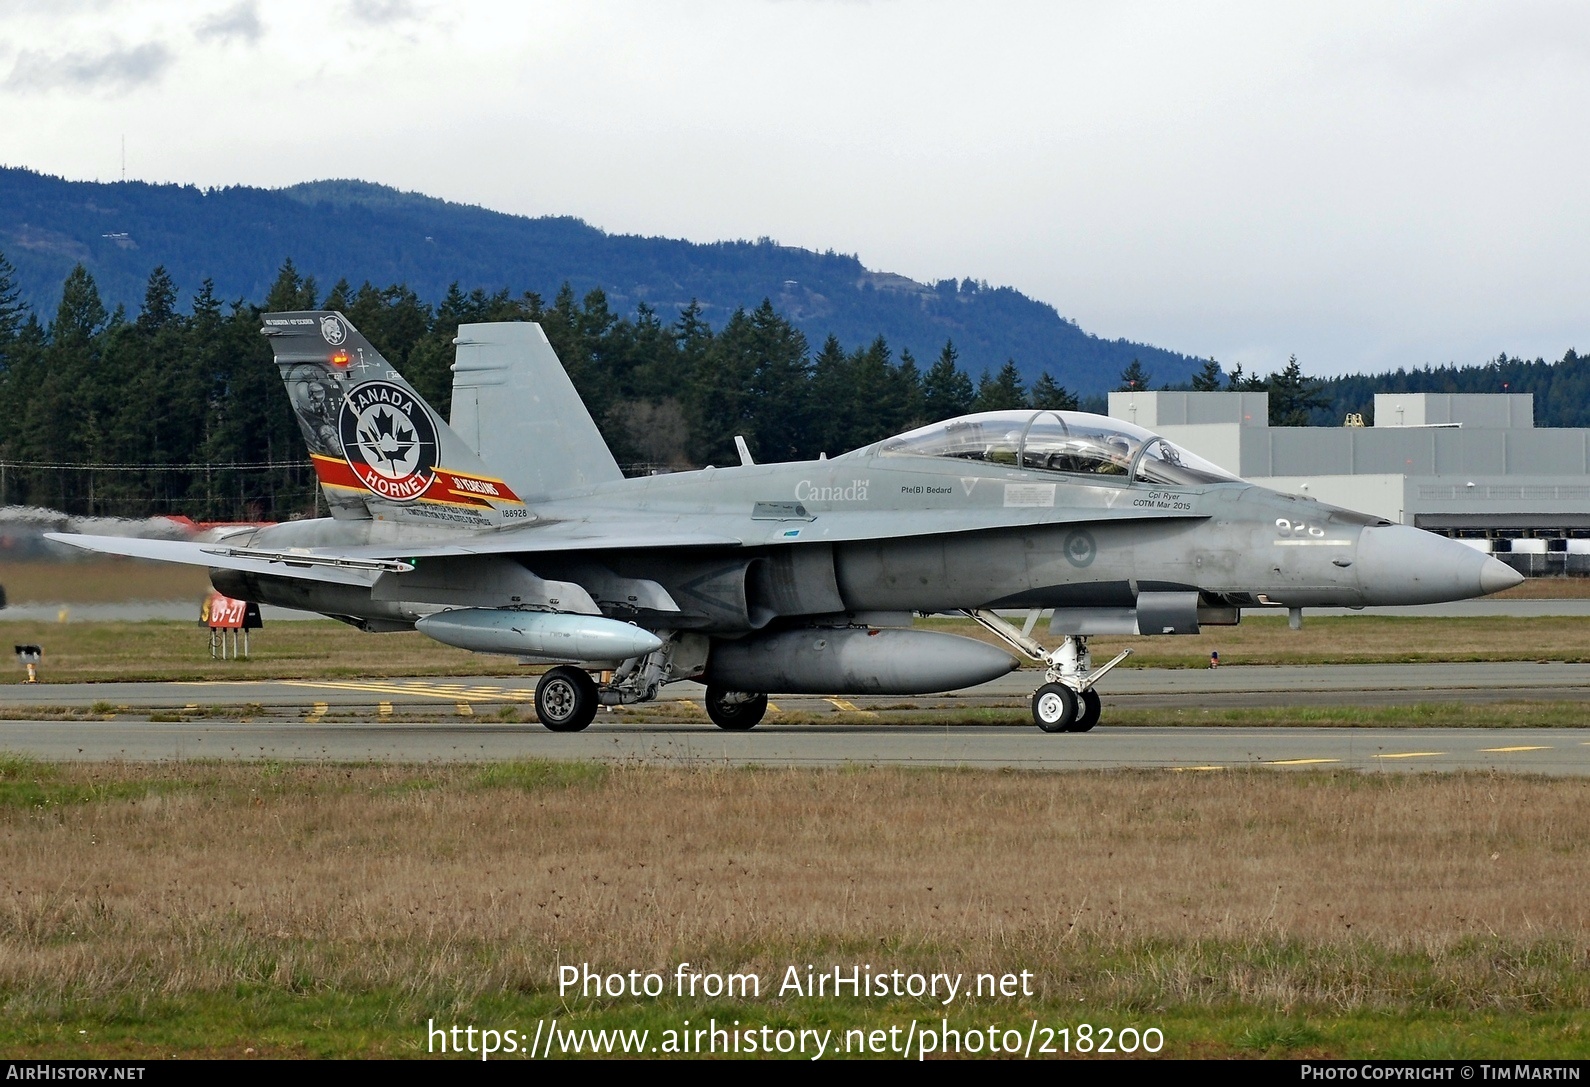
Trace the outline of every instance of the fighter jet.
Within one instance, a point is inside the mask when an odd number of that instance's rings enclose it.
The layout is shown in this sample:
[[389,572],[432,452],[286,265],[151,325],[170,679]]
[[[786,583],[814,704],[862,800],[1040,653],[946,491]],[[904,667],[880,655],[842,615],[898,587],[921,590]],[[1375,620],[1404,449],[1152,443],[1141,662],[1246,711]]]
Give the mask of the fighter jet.
[[[1025,657],[1043,669],[1031,701],[1035,724],[1047,732],[1086,732],[1100,720],[1099,684],[1127,653],[1094,667],[1088,638],[1102,634],[1177,635],[1239,621],[1242,609],[1317,607],[1421,604],[1480,596],[1515,585],[1521,576],[1497,560],[1435,534],[1249,484],[1160,436],[1120,420],[1072,411],[994,411],[938,422],[829,459],[757,465],[741,440],[739,465],[625,479],[538,325],[523,323],[460,326],[451,421],[445,423],[340,312],[269,313],[262,318],[332,516],[271,525],[203,544],[57,534],[52,539],[97,551],[206,566],[217,590],[236,598],[323,613],[370,632],[416,629],[441,643],[552,666],[537,683],[534,706],[550,730],[584,730],[601,706],[645,702],[673,681],[702,680],[708,716],[724,730],[752,729],[765,714],[769,693],[916,694],[968,688],[1012,671]],[[914,616],[961,612],[1004,644],[914,627]],[[1047,610],[1050,648],[1033,636]]]

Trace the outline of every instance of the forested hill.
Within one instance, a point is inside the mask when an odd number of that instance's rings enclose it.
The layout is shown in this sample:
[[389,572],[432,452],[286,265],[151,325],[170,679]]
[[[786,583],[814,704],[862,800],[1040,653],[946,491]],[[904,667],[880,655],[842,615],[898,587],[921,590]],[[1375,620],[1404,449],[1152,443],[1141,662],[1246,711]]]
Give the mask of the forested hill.
[[339,280],[404,285],[423,297],[440,298],[454,281],[464,290],[534,292],[549,298],[565,281],[580,295],[600,286],[616,313],[632,313],[644,301],[669,322],[694,297],[711,327],[721,327],[736,308],[754,309],[765,297],[816,346],[833,334],[849,349],[883,336],[895,348],[929,359],[953,338],[963,367],[974,375],[1013,359],[1027,383],[1045,373],[1085,397],[1111,389],[1134,357],[1159,381],[1181,382],[1196,368],[1196,360],[1161,348],[1089,335],[1048,305],[1008,288],[948,279],[932,285],[866,269],[856,257],[777,245],[769,241],[700,244],[672,239],[609,234],[572,217],[518,217],[356,181],[319,181],[278,190],[243,187],[203,190],[191,186],[72,182],[22,169],[0,168],[0,249],[15,267],[23,298],[42,314],[54,312],[65,276],[80,262],[90,271],[107,305],[137,311],[151,267],[164,266],[185,299],[210,278],[220,299],[262,299],[286,258],[325,287]]

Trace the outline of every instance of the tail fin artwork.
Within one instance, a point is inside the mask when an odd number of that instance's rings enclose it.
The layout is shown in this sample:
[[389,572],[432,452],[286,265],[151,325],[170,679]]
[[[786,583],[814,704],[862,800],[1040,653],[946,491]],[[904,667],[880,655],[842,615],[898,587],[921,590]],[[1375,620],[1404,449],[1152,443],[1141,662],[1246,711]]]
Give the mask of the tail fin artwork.
[[531,516],[517,493],[502,479],[489,473],[478,455],[429,406],[340,312],[301,311],[263,314],[264,327],[333,517],[348,520],[380,520],[465,529],[492,528]]
[[503,475],[520,496],[532,501],[556,493],[622,480],[621,471],[541,327],[533,323],[482,323],[459,325],[453,383],[451,425],[456,432]]

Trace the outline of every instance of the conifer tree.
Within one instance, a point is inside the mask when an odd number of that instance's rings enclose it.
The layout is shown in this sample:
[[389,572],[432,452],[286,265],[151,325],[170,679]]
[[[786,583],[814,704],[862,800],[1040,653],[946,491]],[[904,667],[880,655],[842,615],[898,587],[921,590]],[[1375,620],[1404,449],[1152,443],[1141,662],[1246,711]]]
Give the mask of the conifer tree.
[[1057,383],[1048,372],[1044,371],[1032,386],[1029,395],[1030,403],[1033,408],[1059,410],[1079,410],[1079,398]]
[[813,361],[811,398],[813,412],[807,450],[833,455],[853,448],[849,443],[854,430],[853,358],[844,351],[837,337],[830,333]]
[[1323,392],[1321,383],[1304,375],[1294,353],[1281,371],[1271,374],[1268,382],[1270,426],[1309,426],[1313,411],[1329,406],[1330,400]]
[[981,376],[972,408],[975,412],[1019,409],[1028,406],[1028,396],[1021,382],[1019,372],[1013,360],[1008,360],[994,376],[985,370]]
[[762,461],[786,461],[804,457],[809,442],[808,399],[810,388],[810,367],[805,336],[774,310],[769,299],[765,299],[750,317],[750,344],[753,354],[751,394],[747,407],[748,444],[754,440],[753,450]]
[[279,269],[277,278],[268,292],[263,307],[266,312],[316,309],[316,286],[313,278],[300,276],[292,260],[288,257]]
[[1120,384],[1115,391],[1144,391],[1148,389],[1151,376],[1143,368],[1139,360],[1134,357],[1129,366],[1120,374]]
[[1219,391],[1222,387],[1222,371],[1218,362],[1212,357],[1203,363],[1199,371],[1192,376],[1191,386],[1194,391]]
[[29,310],[20,299],[20,290],[15,281],[15,269],[0,252],[0,373],[4,373],[8,366],[9,350],[16,340]]
[[923,379],[922,412],[926,422],[939,421],[970,412],[975,393],[970,377],[957,367],[958,353],[952,341],[947,340],[939,356]]

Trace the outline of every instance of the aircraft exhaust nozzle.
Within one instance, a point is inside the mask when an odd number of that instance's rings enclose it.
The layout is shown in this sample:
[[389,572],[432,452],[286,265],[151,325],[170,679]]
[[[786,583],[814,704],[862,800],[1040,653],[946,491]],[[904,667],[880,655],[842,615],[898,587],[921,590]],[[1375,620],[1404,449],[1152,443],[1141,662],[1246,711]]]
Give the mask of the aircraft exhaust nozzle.
[[419,619],[414,626],[427,636],[445,644],[477,652],[495,653],[571,663],[621,661],[653,652],[664,644],[655,634],[631,624],[598,616],[496,609],[467,608],[445,611]]
[[1378,525],[1364,528],[1357,546],[1356,562],[1360,587],[1366,605],[1397,605],[1445,602],[1483,596],[1517,585],[1523,580],[1522,575],[1493,557],[1441,536],[1406,525]]
[[716,642],[708,661],[704,682],[732,690],[792,694],[920,694],[965,688],[993,680],[1019,666],[1017,659],[989,643],[945,633],[904,629],[847,628],[812,628]]

